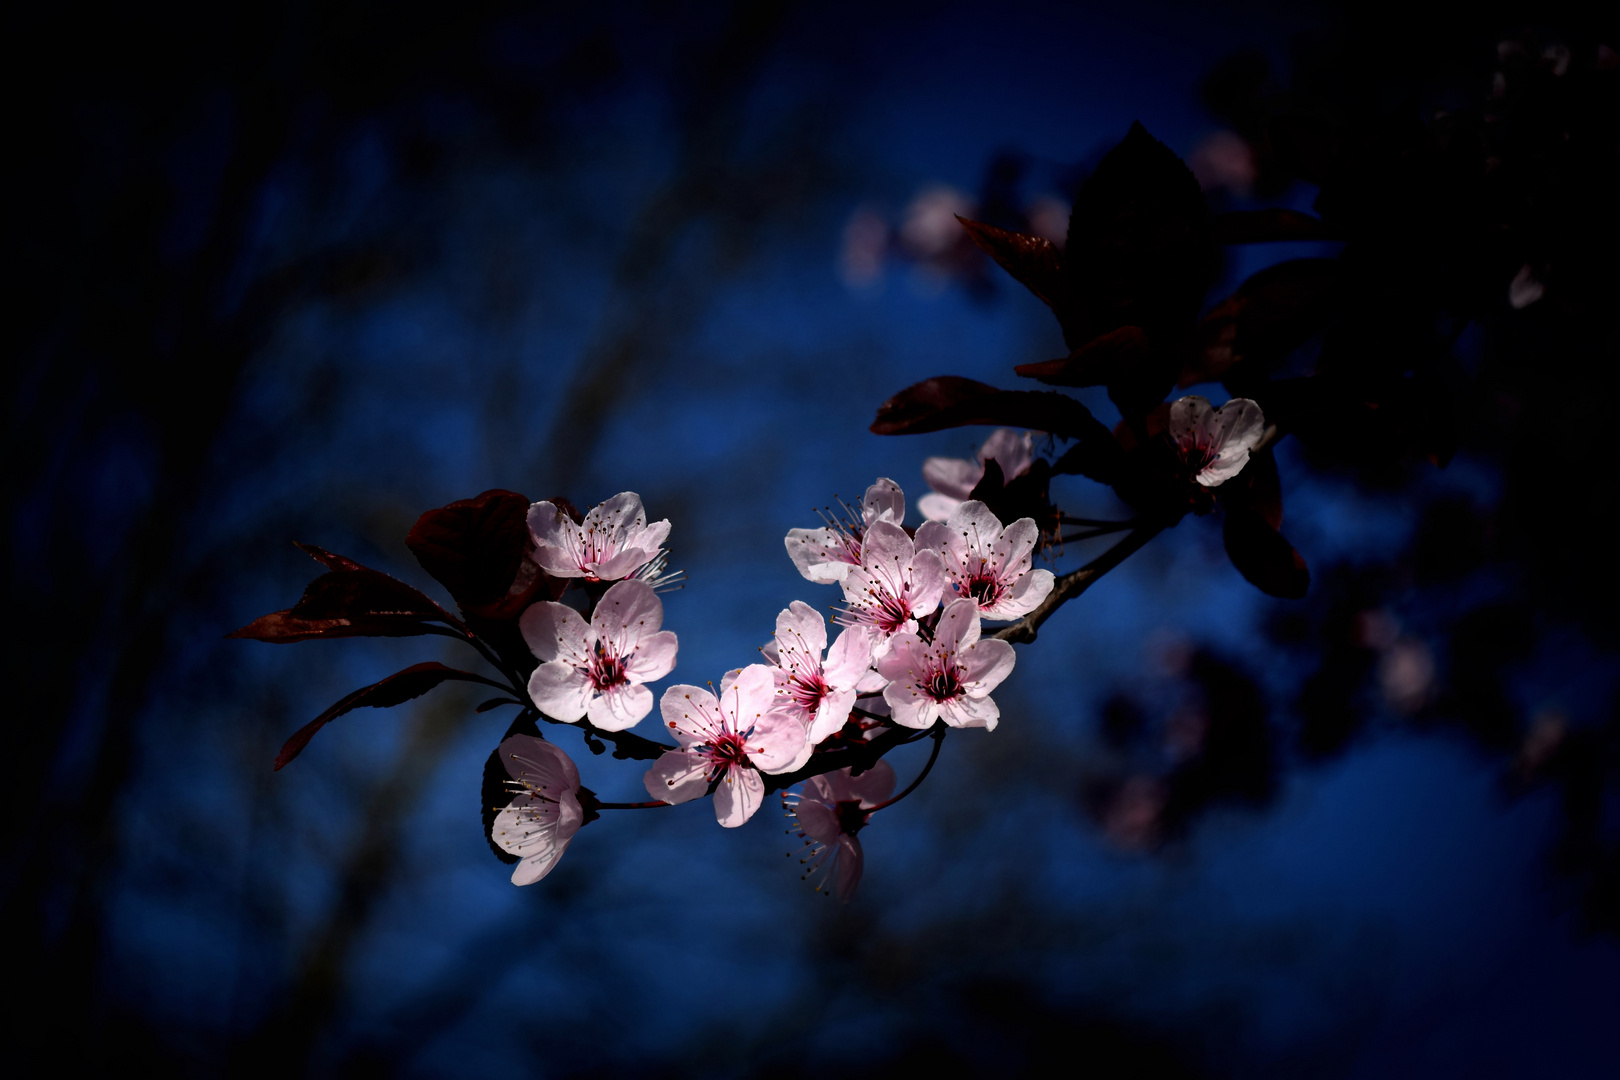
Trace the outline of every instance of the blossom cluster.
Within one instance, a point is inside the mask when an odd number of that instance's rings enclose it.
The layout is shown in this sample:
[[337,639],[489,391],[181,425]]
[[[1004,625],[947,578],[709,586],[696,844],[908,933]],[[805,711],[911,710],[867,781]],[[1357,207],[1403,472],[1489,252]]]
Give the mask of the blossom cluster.
[[[1038,606],[1053,589],[1053,573],[1032,566],[1040,531],[1028,517],[1005,525],[981,502],[959,498],[936,519],[908,531],[903,491],[882,477],[869,487],[860,505],[816,528],[795,528],[784,537],[788,555],[807,582],[839,587],[844,601],[832,626],[811,604],[795,599],[779,615],[762,661],[725,672],[717,689],[683,682],[665,688],[658,702],[661,722],[674,742],[645,773],[644,786],[654,801],[673,804],[711,797],[718,824],[739,827],[760,809],[767,793],[767,779],[802,770],[818,750],[870,739],[880,729],[995,728],[1000,714],[991,694],[1014,668],[1013,646],[982,634],[982,620],[1015,620]],[[543,717],[609,732],[628,731],[653,711],[651,684],[672,672],[679,648],[675,633],[663,628],[663,605],[646,571],[661,564],[669,522],[648,523],[638,495],[626,491],[576,519],[552,502],[535,502],[527,514],[535,561],[548,575],[581,579],[601,589],[589,614],[553,599],[528,606],[517,623],[538,664],[528,682],[529,698]],[[491,841],[521,859],[513,882],[530,883],[547,874],[581,822],[577,771],[559,749],[516,735],[502,746],[502,762],[522,794],[499,813]],[[846,896],[859,876],[859,848],[836,796],[846,788],[872,794],[876,777],[894,777],[887,765],[852,778],[847,767],[829,779],[814,775],[800,802],[800,823],[837,870],[838,891]],[[844,831],[828,834],[828,822],[845,821]],[[877,803],[868,799],[859,824]]]

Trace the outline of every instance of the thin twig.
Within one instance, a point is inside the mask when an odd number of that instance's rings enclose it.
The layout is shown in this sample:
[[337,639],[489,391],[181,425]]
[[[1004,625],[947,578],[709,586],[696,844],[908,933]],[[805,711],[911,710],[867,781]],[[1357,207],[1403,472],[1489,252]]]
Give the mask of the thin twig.
[[1142,547],[1163,529],[1164,525],[1141,525],[1118,543],[1089,564],[1058,579],[1052,591],[1040,605],[1017,622],[992,632],[988,637],[1016,643],[1034,642],[1040,627],[1063,604],[1078,596],[1104,575]]
[[943,741],[948,729],[942,722],[937,722],[930,733],[934,742],[929,758],[922,770],[907,787],[898,794],[870,809],[868,813],[894,805],[914,791],[930,773],[938,757]]

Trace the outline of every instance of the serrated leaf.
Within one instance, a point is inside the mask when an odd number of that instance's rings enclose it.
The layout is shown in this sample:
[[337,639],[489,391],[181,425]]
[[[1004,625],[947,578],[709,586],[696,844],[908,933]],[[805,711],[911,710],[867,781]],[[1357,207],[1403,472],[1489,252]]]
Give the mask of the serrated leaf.
[[1084,387],[1107,385],[1115,380],[1132,365],[1146,361],[1151,356],[1151,346],[1143,329],[1135,326],[1122,326],[1088,342],[1064,357],[1042,362],[1019,365],[1015,368],[1016,373],[1052,385],[1071,387]]
[[1059,393],[1035,391],[1006,391],[962,377],[941,376],[915,384],[890,398],[880,408],[870,430],[879,435],[915,434],[977,424],[1017,427],[1048,432],[1063,438],[1088,439],[1109,436],[1107,431],[1080,402]]
[[1269,524],[1262,511],[1246,502],[1229,504],[1226,510],[1223,531],[1226,550],[1234,566],[1249,582],[1269,595],[1289,599],[1302,599],[1308,591],[1310,578],[1305,561],[1285,538]]
[[421,515],[405,540],[422,567],[445,587],[463,609],[494,603],[506,597],[522,568],[531,542],[525,518],[531,502],[521,494],[494,488],[471,499],[459,500]]
[[1067,282],[1064,276],[1062,253],[1053,243],[1045,238],[1014,232],[964,218],[958,215],[958,219],[976,245],[989,255],[1005,270],[1038,298],[1055,310],[1067,303]]
[[1073,349],[1121,326],[1135,325],[1156,336],[1174,337],[1191,328],[1214,271],[1213,247],[1210,241],[1208,213],[1202,191],[1192,173],[1176,155],[1135,122],[1125,139],[1107,154],[1076,194],[1063,264],[1074,300],[1073,310],[1063,322],[1066,342]]
[[332,720],[359,707],[391,707],[420,696],[446,681],[483,681],[479,676],[432,661],[414,665],[371,685],[358,689],[340,700],[289,738],[276,758],[274,768],[278,771],[299,755],[318,731]]
[[302,619],[287,610],[268,614],[239,629],[227,634],[227,638],[256,640],[281,644],[321,638],[374,637],[394,637],[417,636],[431,632],[431,625],[419,618],[385,616],[351,619]]

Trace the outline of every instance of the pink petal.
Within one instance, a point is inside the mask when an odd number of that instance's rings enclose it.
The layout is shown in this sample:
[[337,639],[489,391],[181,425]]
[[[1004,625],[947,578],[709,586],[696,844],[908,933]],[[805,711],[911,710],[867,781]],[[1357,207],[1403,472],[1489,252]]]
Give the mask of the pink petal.
[[970,647],[979,640],[981,629],[980,615],[976,603],[971,598],[963,597],[951,601],[944,609],[934,631],[935,644],[949,642],[953,652]]
[[905,514],[905,504],[902,490],[895,482],[887,478],[878,478],[874,484],[868,487],[862,502],[863,523],[868,524],[880,519],[891,521],[896,524],[902,524]]
[[540,665],[531,676],[528,686],[529,695],[538,709],[554,719],[567,722],[576,722],[586,714],[594,691],[585,672],[569,663],[561,661],[553,661]]
[[983,502],[972,500],[962,503],[952,514],[947,524],[949,528],[959,536],[966,551],[988,557],[997,540],[1001,537],[1003,529],[1002,524]]
[[722,827],[734,828],[744,824],[759,808],[763,801],[764,785],[760,774],[753,768],[732,768],[715,789],[714,804],[717,820]]
[[813,750],[804,724],[787,710],[779,709],[760,713],[750,718],[752,729],[747,738],[748,758],[760,771],[775,774],[795,771],[807,761]]
[[808,793],[809,783],[806,784],[807,792],[803,795],[794,812],[799,828],[811,839],[823,844],[833,844],[841,832],[837,815],[833,808],[826,803],[811,797]]
[[980,699],[968,697],[960,697],[939,705],[939,714],[948,726],[960,728],[982,727],[988,730],[994,730],[999,718],[999,710],[994,701],[987,697]]
[[652,711],[653,693],[644,686],[636,684],[621,684],[604,691],[590,701],[588,708],[589,720],[597,727],[607,731],[621,731],[633,726]]
[[1230,447],[1247,451],[1257,444],[1265,428],[1263,412],[1257,403],[1247,398],[1234,398],[1225,403],[1209,420],[1212,446],[1218,448]]
[[1190,395],[1179,399],[1171,405],[1167,429],[1170,437],[1177,447],[1183,450],[1190,449],[1204,430],[1211,408],[1207,399],[1198,395]]
[[1027,472],[1033,462],[1033,437],[1027,432],[1021,434],[1010,429],[1001,428],[992,433],[978,452],[979,462],[995,460],[1000,468],[1005,479],[1010,480]]
[[524,794],[519,796],[498,814],[493,824],[492,837],[498,846],[512,854],[519,855],[521,860],[514,868],[511,881],[518,886],[531,884],[544,878],[555,866],[567,847],[568,839],[561,836],[558,827],[558,804]]
[[671,803],[682,803],[704,796],[708,787],[708,763],[701,755],[684,751],[667,751],[660,757],[644,776],[644,786],[651,798]]
[[963,682],[970,696],[981,697],[991,692],[1009,675],[1015,665],[1016,655],[1012,647],[1008,642],[997,639],[984,639],[969,645],[957,653],[957,659],[961,665]]
[[831,528],[807,529],[797,528],[789,531],[784,542],[790,558],[803,577],[815,583],[835,583],[842,581],[853,565],[844,556],[844,543]]
[[939,605],[942,595],[949,584],[942,557],[935,551],[917,551],[913,558],[911,580],[911,613],[919,618],[930,613]]
[[557,797],[558,791],[577,792],[581,782],[576,767],[567,755],[553,744],[533,736],[513,735],[504,740],[497,751],[510,776],[531,788],[552,797]]
[[612,646],[617,655],[627,656],[643,638],[659,631],[663,615],[662,603],[651,586],[640,580],[619,581],[607,590],[598,602],[592,616],[592,624],[599,640]]
[[834,642],[822,667],[822,674],[828,685],[838,689],[855,688],[870,667],[874,636],[870,628],[862,626],[846,627]]
[[807,744],[812,746],[841,730],[844,726],[856,699],[856,690],[850,689],[836,690],[826,695],[818,705],[817,712],[810,725],[807,734]]
[[800,658],[813,660],[818,668],[822,652],[827,646],[826,625],[824,617],[807,603],[795,600],[776,617],[775,642],[781,654],[796,652]]
[[931,492],[920,497],[917,504],[920,513],[929,521],[940,522],[947,520],[949,516],[960,503],[958,499],[937,493]]
[[595,632],[579,613],[566,605],[544,600],[529,607],[519,617],[519,628],[531,652],[543,662],[560,660],[580,666],[587,666],[596,638]]
[[896,776],[892,767],[886,760],[880,759],[876,764],[858,776],[851,776],[847,770],[841,770],[827,775],[830,781],[829,795],[832,802],[857,801],[864,807],[871,807],[886,800],[892,795],[896,782]]
[[914,682],[897,680],[885,688],[883,696],[892,711],[891,720],[907,728],[925,729],[931,726],[937,713],[933,701],[920,693]]
[[1029,568],[1034,549],[1039,539],[1040,530],[1032,518],[1025,517],[1017,520],[1007,526],[993,547],[993,553],[1000,557],[998,564],[1004,575],[1023,572]]
[[835,895],[841,903],[846,903],[852,898],[861,879],[863,871],[863,851],[857,836],[843,835],[837,839]]
[[1010,620],[1019,618],[1034,610],[1050,593],[1056,581],[1053,573],[1044,569],[1036,569],[1028,572],[1018,579],[1017,584],[995,604],[981,610],[982,618],[996,620]]
[[959,500],[967,499],[976,485],[983,477],[985,470],[980,462],[954,458],[931,457],[924,460],[922,468],[924,479],[935,492]]
[[635,683],[652,682],[667,676],[676,664],[678,645],[677,636],[671,631],[661,631],[642,639],[636,649],[626,657],[626,678]]
[[665,690],[660,701],[661,713],[665,726],[682,746],[711,742],[722,733],[723,727],[719,705],[714,695],[703,688],[688,684],[675,684]]

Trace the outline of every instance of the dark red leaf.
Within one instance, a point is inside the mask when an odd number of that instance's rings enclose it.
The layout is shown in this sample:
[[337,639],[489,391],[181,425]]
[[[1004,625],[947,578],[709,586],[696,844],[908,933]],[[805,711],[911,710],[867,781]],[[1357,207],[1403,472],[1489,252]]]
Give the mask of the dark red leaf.
[[294,545],[317,561],[334,571],[345,570],[358,570],[365,569],[362,565],[347,558],[327,551],[317,546],[294,541]]
[[1323,331],[1339,312],[1341,273],[1339,262],[1333,259],[1298,259],[1272,266],[1249,277],[1234,295],[1215,307],[1200,323],[1200,351],[1179,379],[1182,386],[1220,378],[1238,364],[1256,364],[1256,377],[1265,377],[1258,368],[1273,369],[1308,339]]
[[1075,387],[1106,385],[1112,382],[1131,366],[1147,360],[1152,351],[1144,330],[1135,326],[1123,326],[1092,340],[1064,357],[1042,362],[1019,365],[1015,368],[1016,373],[1052,385]]
[[961,377],[943,376],[923,381],[898,393],[880,407],[870,430],[879,435],[915,434],[977,424],[1019,427],[1048,432],[1060,437],[1084,440],[1111,436],[1080,402],[1056,392],[1007,391]]
[[1068,285],[1063,273],[1062,254],[1052,242],[1043,238],[1004,230],[991,225],[969,220],[958,215],[958,219],[974,242],[1014,278],[1055,311],[1066,303]]
[[278,771],[299,754],[318,731],[333,719],[359,707],[391,707],[420,696],[445,681],[481,681],[477,675],[448,667],[438,662],[425,662],[414,665],[376,683],[355,691],[340,700],[289,738],[276,758],[274,768]]
[[1234,565],[1245,578],[1268,595],[1291,599],[1304,598],[1309,586],[1309,571],[1303,559],[1285,538],[1270,525],[1262,511],[1245,501],[1227,505],[1224,524],[1225,548]]
[[318,638],[418,636],[430,632],[431,625],[416,617],[381,616],[350,619],[305,619],[295,616],[291,610],[269,613],[228,634],[227,638],[251,639],[275,643],[290,643]]
[[492,604],[506,597],[527,560],[531,540],[525,519],[531,502],[524,495],[502,490],[489,490],[472,499],[460,500],[421,515],[405,541],[425,570],[444,585],[463,609]]
[[441,607],[417,589],[378,571],[360,569],[332,571],[317,578],[307,587],[303,596],[291,610],[293,617],[307,620],[380,618],[453,621]]
[[1066,343],[1073,349],[1123,325],[1139,326],[1154,336],[1174,337],[1192,326],[1215,269],[1206,202],[1195,178],[1179,158],[1137,123],[1122,142],[1108,153],[1077,193],[1063,262],[1075,308],[1063,321]]
[[1303,241],[1330,241],[1342,238],[1329,224],[1313,216],[1290,210],[1274,208],[1261,210],[1228,212],[1213,216],[1211,220],[1211,238],[1217,244],[1234,244]]

